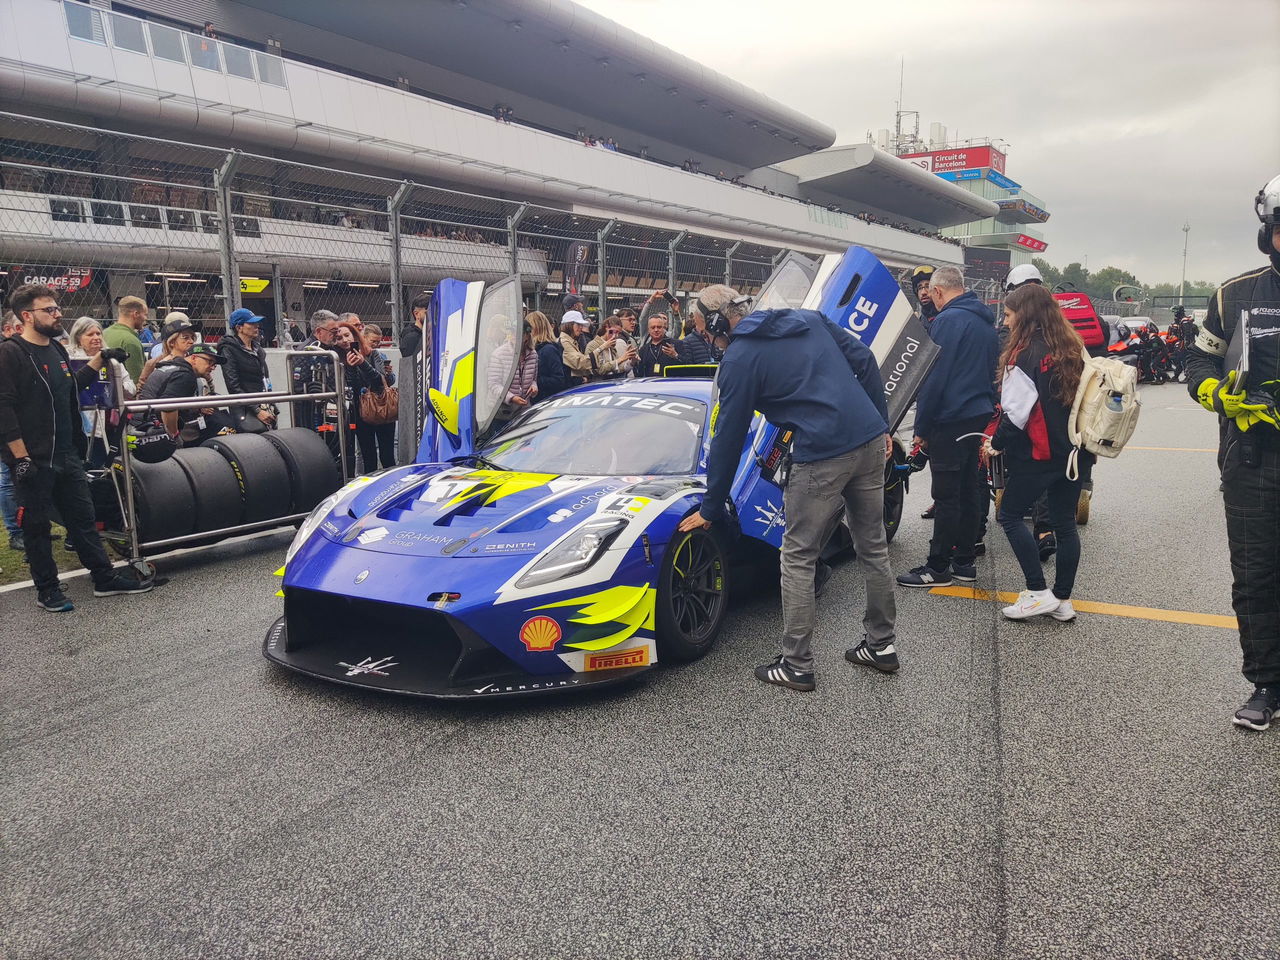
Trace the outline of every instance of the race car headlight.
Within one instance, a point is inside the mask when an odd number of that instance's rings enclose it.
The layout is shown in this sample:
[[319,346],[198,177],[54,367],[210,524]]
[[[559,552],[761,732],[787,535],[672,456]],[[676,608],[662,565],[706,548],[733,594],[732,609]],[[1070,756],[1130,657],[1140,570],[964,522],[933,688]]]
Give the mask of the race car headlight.
[[343,491],[339,491],[322,501],[311,513],[299,528],[287,552],[285,561],[286,565],[291,561],[298,551],[319,528],[321,524],[334,508],[341,498]]
[[586,521],[569,536],[552,548],[517,581],[516,586],[522,588],[536,586],[579,573],[591,566],[627,526],[626,519],[614,517],[602,517]]

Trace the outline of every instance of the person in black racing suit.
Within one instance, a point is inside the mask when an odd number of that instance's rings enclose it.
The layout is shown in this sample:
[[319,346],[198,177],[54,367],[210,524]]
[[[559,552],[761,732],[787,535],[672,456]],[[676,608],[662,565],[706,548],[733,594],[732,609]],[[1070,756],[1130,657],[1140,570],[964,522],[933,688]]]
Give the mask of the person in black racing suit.
[[[1256,687],[1253,694],[1232,718],[1235,725],[1265,731],[1280,708],[1280,530],[1280,330],[1280,176],[1276,176],[1259,192],[1254,205],[1262,224],[1258,234],[1258,249],[1269,256],[1269,266],[1249,271],[1227,281],[1215,292],[1197,339],[1188,352],[1188,388],[1191,396],[1220,417],[1219,461],[1233,580],[1232,599],[1238,621],[1243,658],[1243,676]],[[1247,343],[1247,362],[1239,360]]]

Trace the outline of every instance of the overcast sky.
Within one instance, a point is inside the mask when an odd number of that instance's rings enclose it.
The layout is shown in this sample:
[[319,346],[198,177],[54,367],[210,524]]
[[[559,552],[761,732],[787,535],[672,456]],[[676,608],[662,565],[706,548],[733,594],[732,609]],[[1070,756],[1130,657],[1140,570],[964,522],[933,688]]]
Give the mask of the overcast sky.
[[1145,283],[1180,280],[1184,221],[1191,223],[1187,279],[1219,281],[1260,263],[1252,201],[1259,187],[1280,170],[1280,0],[1024,0],[1020,2],[917,0],[576,0],[588,8],[637,30],[836,129],[839,143],[861,142],[869,129],[892,127],[901,57],[906,56],[904,108],[920,110],[923,135],[934,121],[947,125],[949,137],[999,137],[1010,143],[1007,174],[1044,200],[1052,216],[1044,229],[1050,263],[1088,262],[1090,270],[1110,264],[1131,270]]

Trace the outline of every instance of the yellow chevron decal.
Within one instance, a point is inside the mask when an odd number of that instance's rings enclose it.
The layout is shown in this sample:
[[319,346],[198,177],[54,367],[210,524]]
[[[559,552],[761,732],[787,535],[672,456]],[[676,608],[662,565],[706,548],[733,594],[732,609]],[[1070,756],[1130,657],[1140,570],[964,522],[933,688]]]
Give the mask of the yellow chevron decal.
[[536,608],[542,610],[560,607],[580,607],[578,615],[570,618],[570,622],[591,625],[610,623],[620,623],[620,629],[610,635],[579,643],[567,643],[566,647],[592,651],[605,649],[619,644],[641,629],[653,630],[655,625],[656,591],[647,584],[637,587],[620,585],[593,594],[561,601]]
[[473,480],[474,484],[452,498],[445,506],[450,507],[479,496],[485,496],[484,505],[489,505],[507,496],[544,486],[559,475],[550,474],[484,470],[477,470],[460,479]]

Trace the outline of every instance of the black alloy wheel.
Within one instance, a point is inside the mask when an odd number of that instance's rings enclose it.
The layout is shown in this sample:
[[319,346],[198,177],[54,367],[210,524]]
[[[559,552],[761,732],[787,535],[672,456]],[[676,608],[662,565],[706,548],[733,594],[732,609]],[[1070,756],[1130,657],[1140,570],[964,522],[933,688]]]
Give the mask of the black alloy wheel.
[[718,539],[708,531],[696,530],[686,534],[676,534],[665,555],[657,595],[657,613],[658,641],[661,657],[679,661],[690,661],[703,656],[713,645],[725,615],[729,593],[728,564]]

